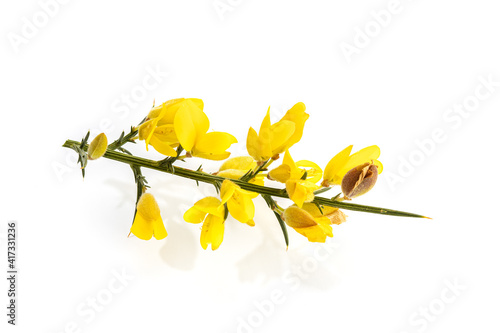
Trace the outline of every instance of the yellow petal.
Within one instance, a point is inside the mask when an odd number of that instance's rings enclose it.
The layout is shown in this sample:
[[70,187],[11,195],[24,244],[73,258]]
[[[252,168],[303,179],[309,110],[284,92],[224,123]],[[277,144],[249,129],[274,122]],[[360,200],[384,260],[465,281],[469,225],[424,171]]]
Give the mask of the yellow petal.
[[154,130],[153,119],[149,120],[140,125],[138,131],[139,136],[139,140],[145,140],[151,133]]
[[146,129],[147,133],[147,134],[146,138],[145,136],[146,150],[148,150],[148,145],[150,144],[150,140],[151,140],[154,134],[159,118],[154,118],[156,119],[152,119],[150,123],[148,125],[151,129],[152,130]]
[[234,218],[240,222],[248,224],[249,220],[253,220],[255,213],[255,208],[252,199],[248,196],[244,192],[240,190],[236,190],[231,198],[227,203],[228,209],[230,213]]
[[157,151],[162,154],[167,156],[176,157],[177,153],[175,149],[167,142],[162,141],[157,138],[156,135],[153,135],[150,140],[149,142],[155,149]]
[[373,161],[374,165],[376,165],[378,169],[378,174],[382,173],[383,169],[383,165],[380,161],[376,160]]
[[[265,175],[259,173],[256,177],[250,180],[249,183],[261,186],[264,186],[265,182],[264,181]],[[256,196],[258,196],[257,194]]]
[[161,218],[160,215],[160,210],[158,205],[153,195],[149,193],[144,193],[140,198],[137,204],[137,212],[143,216],[146,220],[151,221]]
[[294,228],[301,228],[313,226],[317,225],[317,223],[311,214],[304,210],[296,206],[290,206],[285,210],[283,214],[286,224]]
[[212,250],[217,250],[223,240],[224,230],[224,219],[217,217],[213,215],[208,215],[204,223],[203,224],[201,233],[200,238],[200,243],[203,249],[207,249],[209,243],[211,245]]
[[179,141],[183,148],[187,151],[191,151],[191,150],[195,143],[196,137],[196,128],[192,119],[190,111],[187,109],[182,109],[177,112],[175,117],[174,124],[175,131]]
[[303,209],[313,216],[314,218],[321,217],[334,211],[338,210],[338,208],[336,208],[328,206],[321,206],[321,211],[315,203],[304,203],[303,207],[301,208]]
[[307,174],[307,178],[305,179],[313,183],[317,183],[322,177],[323,173],[320,167],[315,163],[311,161],[306,160],[302,160],[295,163],[297,167],[302,169],[306,168]]
[[162,219],[160,218],[161,219],[157,219],[152,222],[153,233],[154,237],[158,240],[164,239],[168,234],[163,223]]
[[254,168],[255,168],[256,164],[253,158],[249,156],[237,156],[239,157],[234,157],[229,159],[223,163],[219,169],[219,171],[222,171],[230,169],[241,170],[245,172]]
[[274,169],[269,172],[269,176],[272,180],[276,180],[283,183],[290,179],[299,179],[304,175],[304,170],[299,169],[296,164],[293,160],[288,150],[286,150],[282,163],[279,167]]
[[317,242],[324,243],[326,240],[326,236],[331,237],[333,236],[332,229],[330,225],[319,224],[316,226],[304,228],[294,228],[295,230],[304,236],[311,242]]
[[293,134],[295,130],[295,123],[291,121],[287,120],[281,120],[271,126],[271,149],[273,154],[280,154],[290,147],[288,147],[288,141]]
[[157,126],[155,130],[154,135],[155,136],[161,141],[171,143],[177,143],[178,141],[173,124],[166,124],[168,125]]
[[304,170],[300,169],[297,165],[293,160],[289,152],[289,150],[286,150],[283,160],[283,164],[289,165],[290,167],[290,178],[293,179],[301,179],[304,173]]
[[223,204],[227,202],[233,195],[236,189],[239,188],[238,186],[229,180],[224,180],[222,184],[220,192],[221,200],[221,204]]
[[217,177],[218,176],[231,179],[238,179],[240,178],[248,172],[244,170],[231,169],[227,169],[217,173]]
[[296,206],[291,206],[287,208],[283,214],[286,224],[293,228],[299,233],[308,238],[309,241],[314,242],[325,242],[327,236],[332,237],[333,236],[332,229],[330,225],[330,220],[326,217],[321,216],[316,218],[307,210],[312,210],[314,204],[305,203],[303,207],[307,209],[302,209]]
[[328,224],[340,224],[346,221],[346,215],[341,211],[337,208],[328,206],[322,206],[320,211],[317,205],[313,203],[304,203],[302,208],[310,214],[317,220],[319,218],[323,219],[325,218],[328,220],[324,220]]
[[289,148],[295,144],[295,143],[299,142],[303,134],[303,130],[305,123],[309,116],[305,111],[306,108],[303,102],[299,102],[292,107],[285,115],[281,120],[288,120],[294,122],[295,128],[293,135],[289,138],[287,144],[287,148]]
[[192,100],[184,100],[181,104],[174,118],[174,126],[179,142],[186,151],[191,151],[191,150],[195,144],[196,140],[207,132],[209,127],[209,122],[208,118],[200,108]]
[[153,107],[150,111],[147,117],[148,119],[161,118],[167,113],[167,109],[171,108],[172,106],[177,105],[182,101],[185,99],[183,98],[179,98],[177,99],[173,99],[165,102],[158,106]]
[[[227,152],[226,151],[232,144],[237,143],[236,138],[232,135],[228,133],[222,132],[211,132],[201,136],[192,149],[193,156],[197,156],[214,160],[220,160],[220,155],[226,156]],[[209,158],[212,156],[214,158]]]
[[285,154],[283,158],[283,162],[282,163],[289,166],[291,169],[296,167],[296,165],[289,152],[289,150],[286,150]]
[[256,131],[250,126],[247,137],[247,144],[246,144],[249,155],[253,157],[257,161],[265,161],[271,157],[271,150],[269,141],[267,145],[263,144],[261,139],[258,135]]
[[268,177],[272,180],[274,180],[282,183],[286,183],[286,181],[290,179],[291,171],[291,169],[289,165],[283,164],[269,172]]
[[261,124],[261,126],[259,130],[259,135],[264,131],[269,130],[271,126],[270,113],[270,108],[269,106],[266,115],[263,120]]
[[208,153],[192,152],[192,156],[209,160],[219,161],[227,159],[230,155],[232,153],[228,152],[218,153],[219,154],[213,153]]
[[290,199],[295,202],[294,203],[301,208],[304,202],[309,202],[314,200],[314,191],[319,188],[319,187],[309,181],[297,179],[291,179],[286,182],[286,190]]
[[329,162],[325,168],[323,176],[324,180],[331,184],[340,185],[342,178],[338,175],[341,170],[345,165],[349,159],[349,156],[353,146],[351,145],[343,150],[332,158]]
[[192,120],[195,126],[196,130],[197,137],[200,137],[205,134],[208,130],[210,125],[208,117],[206,115],[196,102],[192,99],[187,99],[182,107],[189,109],[191,114]]
[[177,112],[182,105],[182,103],[184,103],[189,102],[194,104],[201,110],[203,110],[203,101],[200,99],[190,98],[186,99],[182,98],[166,102],[169,103],[166,108],[166,111],[159,121],[158,126],[164,125],[167,124],[173,124],[174,122],[175,116]]
[[221,202],[218,198],[214,197],[205,197],[195,203],[196,208],[206,213],[214,215],[220,217],[224,217],[224,209],[223,205],[221,208]]
[[303,203],[306,201],[307,197],[307,192],[305,188],[301,186],[300,185],[297,180],[288,180],[286,183],[286,190],[290,199],[299,207],[302,207]]
[[377,145],[373,145],[360,150],[352,155],[350,157],[346,164],[343,167],[340,172],[342,176],[350,170],[356,166],[361,165],[365,163],[369,163],[373,160],[377,160],[380,155],[380,149]]
[[[241,170],[228,169],[217,173],[218,176],[231,179],[239,179],[244,175],[245,175],[247,171]],[[250,180],[249,179],[249,183],[257,185],[264,186],[264,181],[265,175],[263,174],[258,174],[258,175]],[[254,195],[258,196],[258,193]],[[250,192],[253,193],[255,192]]]
[[153,235],[153,226],[152,222],[149,221],[144,218],[141,214],[137,213],[136,214],[133,224],[130,230],[130,232],[140,239],[145,240],[150,240]]
[[252,142],[252,146],[254,146],[255,150],[252,154],[248,149],[248,136],[247,139],[247,149],[250,155],[255,158],[256,161],[264,161],[272,157],[271,136],[270,108],[270,106],[267,111],[266,115],[262,121],[258,136],[256,135],[255,131],[251,128],[254,133],[249,132],[249,136],[252,135]]
[[195,206],[193,206],[184,213],[183,217],[185,221],[191,223],[195,223],[195,224],[203,222],[207,214],[207,212],[205,212],[199,209]]

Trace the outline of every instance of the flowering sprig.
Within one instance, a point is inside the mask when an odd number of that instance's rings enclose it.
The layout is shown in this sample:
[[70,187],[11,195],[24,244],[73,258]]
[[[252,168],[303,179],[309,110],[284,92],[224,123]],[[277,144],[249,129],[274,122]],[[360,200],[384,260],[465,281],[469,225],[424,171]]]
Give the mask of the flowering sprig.
[[[149,186],[140,168],[147,168],[213,185],[217,189],[218,197],[207,197],[200,200],[183,215],[187,223],[202,223],[200,242],[205,250],[209,244],[214,251],[223,241],[225,223],[230,215],[236,220],[249,226],[254,226],[255,207],[253,201],[260,194],[277,219],[288,247],[288,235],[287,226],[292,228],[312,242],[324,242],[327,237],[333,237],[332,225],[341,224],[347,219],[341,209],[396,216],[424,218],[420,215],[395,210],[350,203],[351,199],[361,195],[372,189],[382,168],[382,164],[378,161],[380,150],[377,146],[370,146],[351,155],[352,145],[333,157],[323,171],[315,162],[304,160],[295,162],[288,150],[301,139],[305,123],[309,116],[303,103],[296,103],[279,122],[272,124],[268,110],[258,133],[252,127],[247,134],[247,148],[249,155],[230,158],[227,149],[237,141],[231,134],[223,132],[209,132],[209,119],[203,111],[204,104],[200,99],[181,99],[169,100],[159,106],[154,106],[145,118],[126,135],[123,131],[118,139],[108,145],[106,136],[101,133],[88,145],[89,134],[80,141],[67,140],[63,146],[74,150],[78,153],[83,175],[88,161],[102,157],[131,165],[137,187],[136,208],[131,233],[142,239],[156,238],[161,239],[167,236],[156,199],[146,190]],[[195,157],[214,160],[225,160],[217,172],[207,173],[200,168],[193,170],[174,165],[177,161]],[[122,146],[131,143],[135,143],[137,139],[145,142],[147,151],[150,146],[167,157],[158,161],[135,156]],[[330,198],[318,196],[336,185],[340,185],[342,193]],[[284,198],[292,200],[294,204],[286,208],[280,207],[274,198]],[[275,181],[285,184],[283,189],[265,186],[265,178],[269,181]],[[283,162],[274,169],[269,169],[273,162],[278,161],[284,152]]]

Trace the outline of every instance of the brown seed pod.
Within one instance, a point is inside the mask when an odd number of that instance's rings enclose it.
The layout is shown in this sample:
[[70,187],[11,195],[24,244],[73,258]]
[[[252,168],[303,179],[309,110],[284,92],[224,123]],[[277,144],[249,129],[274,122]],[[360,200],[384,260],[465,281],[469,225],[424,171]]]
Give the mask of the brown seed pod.
[[341,185],[342,191],[346,199],[351,199],[362,195],[366,193],[371,190],[374,186],[377,180],[378,176],[378,170],[377,166],[371,163],[365,163],[354,168],[348,171],[343,178]]

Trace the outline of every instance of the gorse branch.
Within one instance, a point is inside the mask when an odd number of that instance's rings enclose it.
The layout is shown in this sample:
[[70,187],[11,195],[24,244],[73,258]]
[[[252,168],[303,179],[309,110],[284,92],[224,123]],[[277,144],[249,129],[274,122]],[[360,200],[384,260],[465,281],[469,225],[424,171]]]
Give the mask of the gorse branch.
[[[176,166],[162,166],[162,161],[155,161],[114,151],[108,149],[103,157],[112,160],[135,166],[147,168],[174,175],[180,177],[189,179],[214,185],[222,183],[226,178],[215,175],[208,174],[204,172],[191,170]],[[314,202],[323,205],[347,210],[378,214],[403,217],[426,218],[425,216],[418,214],[411,213],[384,208],[369,206],[338,201],[320,197],[315,197]],[[264,186],[257,185],[240,180],[231,179],[235,184],[246,190],[269,196],[289,199],[288,194],[280,189]],[[80,142],[72,140],[67,140],[62,147],[71,148],[75,145],[80,145]],[[84,145],[83,149],[86,150],[89,145]]]

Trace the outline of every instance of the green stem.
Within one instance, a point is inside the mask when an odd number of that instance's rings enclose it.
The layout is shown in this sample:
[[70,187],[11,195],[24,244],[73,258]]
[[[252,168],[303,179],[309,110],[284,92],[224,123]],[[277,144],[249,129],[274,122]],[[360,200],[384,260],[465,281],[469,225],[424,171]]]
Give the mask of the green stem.
[[145,122],[147,118],[146,116],[136,127],[131,127],[130,132],[126,135],[125,136],[123,131],[121,135],[117,140],[116,140],[112,143],[108,145],[108,150],[115,150],[119,148],[125,144],[129,142],[134,142],[132,139],[138,135],[138,130],[139,126]]
[[260,196],[262,196],[268,205],[269,207],[273,212],[280,225],[285,241],[287,247],[288,249],[289,243],[289,238],[285,221],[282,220],[281,213],[284,213],[283,212],[274,199],[269,195],[264,194]]
[[[207,183],[214,185],[221,184],[226,178],[197,171],[187,169],[176,166],[168,167],[162,167],[160,161],[155,161],[109,150],[103,155],[106,158],[128,164],[168,173],[185,178]],[[417,214],[382,208],[337,201],[320,197],[316,197],[313,202],[323,205],[349,210],[377,214],[406,217],[426,218],[424,216]],[[231,181],[246,190],[275,197],[285,198],[289,199],[287,193],[281,189],[274,188],[252,184],[244,181],[231,179]],[[76,144],[77,145],[81,143],[73,140],[67,140],[62,147],[71,148]],[[89,145],[85,145],[83,149],[86,150]]]

